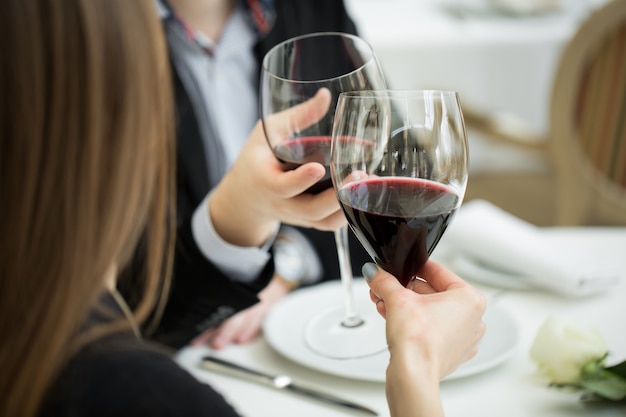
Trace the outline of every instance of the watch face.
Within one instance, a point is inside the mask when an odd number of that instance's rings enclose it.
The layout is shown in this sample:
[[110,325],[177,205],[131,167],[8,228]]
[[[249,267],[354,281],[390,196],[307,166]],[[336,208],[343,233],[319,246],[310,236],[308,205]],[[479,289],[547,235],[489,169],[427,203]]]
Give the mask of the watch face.
[[300,285],[310,284],[318,281],[322,277],[323,271],[321,261],[315,249],[304,234],[293,227],[282,225],[273,245],[273,253],[276,273],[281,276],[284,280],[292,281]]
[[306,273],[306,266],[302,254],[300,254],[296,246],[287,241],[280,240],[275,243],[274,250],[274,259],[276,272],[288,281],[302,281]]

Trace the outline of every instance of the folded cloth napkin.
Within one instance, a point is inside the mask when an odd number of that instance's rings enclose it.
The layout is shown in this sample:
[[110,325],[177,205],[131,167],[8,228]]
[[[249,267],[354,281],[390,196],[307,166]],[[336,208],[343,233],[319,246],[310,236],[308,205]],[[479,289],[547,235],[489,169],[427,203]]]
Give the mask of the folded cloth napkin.
[[507,288],[522,289],[545,289],[564,296],[579,297],[593,294],[607,290],[619,281],[619,272],[607,270],[605,265],[589,265],[588,259],[582,266],[579,262],[574,262],[557,249],[541,229],[519,218],[484,200],[471,200],[463,205],[441,241],[442,252],[436,256],[443,256],[442,261],[459,275],[468,279]]

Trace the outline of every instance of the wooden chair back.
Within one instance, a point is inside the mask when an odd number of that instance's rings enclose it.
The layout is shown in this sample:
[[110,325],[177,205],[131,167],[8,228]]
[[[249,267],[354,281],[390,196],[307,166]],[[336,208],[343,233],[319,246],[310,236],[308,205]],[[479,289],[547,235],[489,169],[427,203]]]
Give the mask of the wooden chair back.
[[550,145],[555,164],[557,179],[557,211],[556,220],[561,225],[573,225],[594,223],[617,224],[626,224],[626,0],[612,0],[597,10],[585,21],[565,48],[555,75],[551,100],[550,119]]

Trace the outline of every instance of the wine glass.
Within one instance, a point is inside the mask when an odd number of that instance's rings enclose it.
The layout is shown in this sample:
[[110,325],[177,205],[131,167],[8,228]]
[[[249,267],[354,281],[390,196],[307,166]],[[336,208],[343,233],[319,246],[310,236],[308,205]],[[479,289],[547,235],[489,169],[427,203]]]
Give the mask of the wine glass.
[[457,93],[450,91],[367,91],[341,94],[337,106],[332,140],[331,177],[339,200],[351,229],[372,258],[378,265],[395,276],[405,287],[413,279],[431,254],[462,203],[468,179],[468,146],[461,107]]
[[[261,117],[267,141],[277,159],[283,164],[285,169],[294,169],[307,162],[318,162],[326,166],[326,175],[306,192],[318,193],[332,187],[329,170],[332,127],[337,99],[341,92],[386,88],[384,76],[371,46],[364,40],[354,35],[334,32],[321,32],[295,37],[273,47],[263,58],[260,85],[260,99]],[[344,306],[323,311],[311,320],[305,332],[306,345],[316,353],[333,358],[349,358],[366,356],[384,350],[386,346],[372,346],[357,340],[359,334],[370,330],[378,320],[369,320],[361,313],[357,313],[352,292],[352,274],[349,254],[347,225],[335,231],[340,273],[344,294]],[[290,135],[285,135],[285,119],[272,116],[310,99],[322,88],[329,89],[332,98],[329,109],[323,118],[310,126],[299,126],[296,120],[288,120]],[[381,327],[378,332],[385,332]]]

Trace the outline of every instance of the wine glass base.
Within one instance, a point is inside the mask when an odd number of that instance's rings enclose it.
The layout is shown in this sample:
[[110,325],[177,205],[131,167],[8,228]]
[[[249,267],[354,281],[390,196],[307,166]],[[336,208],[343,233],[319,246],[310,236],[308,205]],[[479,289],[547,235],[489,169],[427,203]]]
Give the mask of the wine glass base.
[[359,314],[364,323],[356,326],[346,326],[342,324],[345,312],[344,308],[332,306],[326,309],[312,317],[306,325],[305,334],[305,343],[310,350],[322,356],[334,359],[356,359],[375,355],[387,350],[385,331],[385,321],[372,309],[365,309]]

